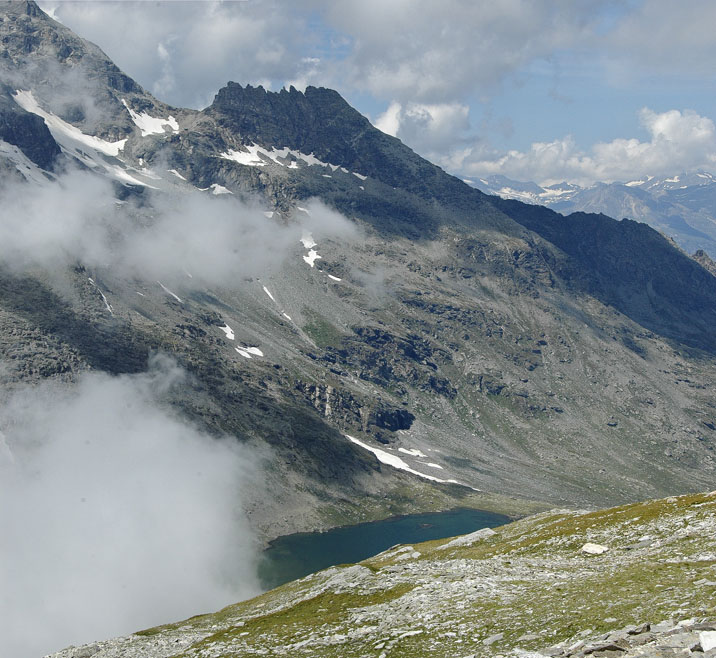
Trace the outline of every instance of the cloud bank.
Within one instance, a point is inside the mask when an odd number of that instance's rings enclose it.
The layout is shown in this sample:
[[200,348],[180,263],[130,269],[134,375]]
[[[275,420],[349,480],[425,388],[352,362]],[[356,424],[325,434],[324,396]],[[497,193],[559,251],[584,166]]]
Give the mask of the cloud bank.
[[[276,89],[289,84],[334,87],[374,118],[381,129],[400,138],[418,152],[460,176],[498,170],[496,162],[504,158],[503,174],[544,181],[568,178],[575,182],[599,179],[603,170],[606,177],[634,178],[661,157],[645,142],[631,138],[596,144],[587,150],[582,136],[564,137],[554,131],[553,115],[563,115],[568,122],[589,94],[610,99],[611,119],[626,124],[628,114],[645,102],[662,110],[684,101],[704,115],[709,102],[704,91],[713,81],[712,63],[716,50],[710,27],[716,19],[716,7],[711,0],[692,0],[687,11],[669,1],[629,2],[622,0],[501,0],[489,3],[466,0],[401,0],[334,3],[321,0],[226,2],[88,2],[41,0],[42,7],[84,36],[100,44],[123,69],[167,103],[195,107],[206,105],[229,79]],[[495,152],[495,125],[550,127],[530,149]],[[523,87],[530,96],[507,107],[501,107],[501,98]],[[632,170],[606,162],[620,150],[625,151]],[[689,145],[675,149],[684,163],[710,161],[681,154]],[[574,131],[590,134],[589,141],[595,142],[593,127],[572,126]],[[664,173],[675,173],[681,164]]]
[[219,607],[256,593],[254,539],[241,512],[241,494],[257,464],[233,439],[212,439],[172,412],[163,402],[165,394],[184,376],[169,360],[156,356],[146,374],[115,377],[94,373],[84,375],[73,388],[47,383],[15,393],[0,406],[0,608],[0,654],[20,658],[33,658],[65,646],[125,633]]
[[[92,3],[71,1],[41,0],[43,9],[83,36],[99,44],[124,70],[167,103],[192,107],[204,106],[228,80],[279,86],[290,83],[330,85],[341,90],[358,89],[384,100],[435,104],[453,102],[478,90],[484,92],[535,58],[549,57],[555,50],[585,43],[603,8],[615,3],[605,0],[574,1],[570,0],[506,0],[490,3],[476,3],[469,0],[446,0],[438,5],[430,0],[365,1],[358,3],[330,3],[323,0],[300,0],[289,5],[272,0],[257,2],[186,2],[178,3],[110,2]],[[125,34],[132,34],[131,48]]]
[[303,230],[316,230],[316,237],[338,237],[349,239],[356,233],[355,226],[341,215],[316,200],[305,203],[310,215],[298,213],[294,222],[284,223],[266,217],[259,203],[243,202],[229,194],[217,196],[196,190],[177,188],[169,194],[153,190],[142,207],[132,202],[119,204],[108,181],[89,172],[73,171],[43,185],[30,184],[9,186],[0,191],[0,257],[5,265],[17,270],[38,266],[56,270],[74,264],[110,269],[116,275],[166,281],[181,279],[187,285],[186,272],[191,273],[193,286],[237,286],[244,277],[261,276],[280,266],[299,243]]

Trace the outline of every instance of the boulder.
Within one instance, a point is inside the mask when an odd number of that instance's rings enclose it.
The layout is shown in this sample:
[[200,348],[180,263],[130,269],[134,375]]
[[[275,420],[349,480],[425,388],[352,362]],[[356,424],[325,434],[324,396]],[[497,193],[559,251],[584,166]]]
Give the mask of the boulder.
[[587,542],[582,546],[581,551],[588,554],[595,555],[599,555],[605,553],[610,549],[608,547],[590,542]]

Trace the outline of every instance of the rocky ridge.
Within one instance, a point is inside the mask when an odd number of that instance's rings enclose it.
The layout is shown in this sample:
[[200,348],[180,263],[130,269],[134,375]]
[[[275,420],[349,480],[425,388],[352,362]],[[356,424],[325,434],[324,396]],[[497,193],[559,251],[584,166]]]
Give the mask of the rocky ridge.
[[[481,656],[567,657],[714,656],[716,641],[716,543],[716,492],[647,502],[592,512],[550,511],[492,530],[483,530],[459,538],[395,547],[357,565],[330,568],[221,611],[120,638],[62,651],[52,658],[117,658],[121,656],[148,658],[280,655],[291,656],[439,656],[469,658]],[[589,550],[593,544],[604,550]]]
[[624,217],[646,223],[673,239],[690,254],[701,249],[716,257],[716,219],[713,210],[716,180],[712,174],[703,171],[677,173],[670,177],[647,176],[642,179],[627,182],[601,183],[586,187],[563,183],[542,187],[534,183],[525,183],[511,180],[503,176],[470,179],[470,183],[482,191],[502,197],[549,207],[565,215],[576,212],[588,212],[601,213],[618,218]]

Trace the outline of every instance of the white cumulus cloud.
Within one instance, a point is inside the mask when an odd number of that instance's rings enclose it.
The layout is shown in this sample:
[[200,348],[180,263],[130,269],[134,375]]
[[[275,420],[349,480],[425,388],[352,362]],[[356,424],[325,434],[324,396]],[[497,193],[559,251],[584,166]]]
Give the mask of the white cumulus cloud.
[[645,108],[640,111],[640,123],[649,135],[648,142],[634,138],[620,138],[607,142],[597,142],[587,151],[580,149],[571,135],[548,142],[533,143],[528,151],[511,150],[503,153],[470,152],[459,165],[465,174],[476,176],[500,174],[519,180],[532,180],[546,185],[566,180],[584,185],[600,182],[626,181],[646,175],[670,175],[675,172],[703,168],[708,169],[716,166],[716,127],[711,119],[689,110],[672,110],[661,113]]

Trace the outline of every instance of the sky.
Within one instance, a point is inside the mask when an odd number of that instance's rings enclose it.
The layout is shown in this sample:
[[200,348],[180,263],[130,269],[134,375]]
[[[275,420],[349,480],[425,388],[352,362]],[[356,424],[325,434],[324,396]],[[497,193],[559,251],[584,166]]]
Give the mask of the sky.
[[333,87],[379,128],[401,139],[419,153],[461,178],[499,174],[542,183],[632,180],[648,175],[668,175],[698,168],[716,172],[715,43],[712,26],[716,23],[716,4],[711,0],[473,0],[300,0],[186,1],[164,2],[39,0],[41,7],[80,35],[98,44],[122,69],[159,98],[173,105],[198,108],[209,105],[215,93],[230,80],[276,90],[292,84],[301,90],[307,85]]

